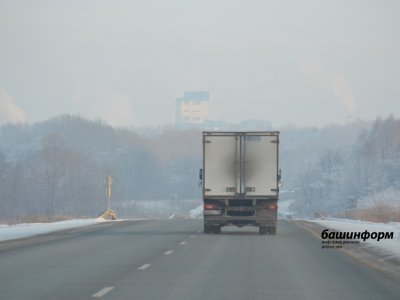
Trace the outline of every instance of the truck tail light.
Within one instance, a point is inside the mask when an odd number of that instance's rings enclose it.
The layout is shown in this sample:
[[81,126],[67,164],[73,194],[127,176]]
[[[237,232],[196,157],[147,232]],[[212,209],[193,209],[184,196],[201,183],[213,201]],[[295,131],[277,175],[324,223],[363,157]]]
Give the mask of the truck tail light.
[[276,204],[270,204],[268,207],[267,205],[268,209],[273,210],[277,210],[278,209],[278,205]]
[[216,204],[204,204],[204,210],[213,210],[220,209]]
[[204,204],[204,209],[203,211],[204,215],[220,215],[222,211],[221,212],[221,208],[217,205],[215,204]]

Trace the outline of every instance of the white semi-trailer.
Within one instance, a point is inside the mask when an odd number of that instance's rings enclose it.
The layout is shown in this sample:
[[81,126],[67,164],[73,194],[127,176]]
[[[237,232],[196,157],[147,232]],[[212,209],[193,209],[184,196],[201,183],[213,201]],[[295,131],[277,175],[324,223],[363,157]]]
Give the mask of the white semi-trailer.
[[203,132],[203,167],[200,171],[200,178],[202,185],[202,190],[204,206],[204,233],[221,233],[221,226],[233,225],[240,226],[258,226],[260,234],[276,234],[277,215],[280,180],[279,157],[279,132],[273,131],[265,131],[261,132]]

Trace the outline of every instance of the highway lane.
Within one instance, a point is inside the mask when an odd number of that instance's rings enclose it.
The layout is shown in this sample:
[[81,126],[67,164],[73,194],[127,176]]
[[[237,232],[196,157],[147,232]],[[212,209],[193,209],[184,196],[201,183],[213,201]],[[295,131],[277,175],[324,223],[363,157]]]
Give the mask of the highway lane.
[[205,235],[199,232],[202,228],[202,220],[149,220],[118,222],[85,230],[54,234],[43,240],[32,239],[25,243],[10,246],[0,242],[0,299],[281,299],[399,299],[400,289],[399,282],[364,265],[338,250],[321,249],[321,242],[308,231],[289,221],[280,221],[277,236],[259,236],[254,228],[224,228],[222,235]]

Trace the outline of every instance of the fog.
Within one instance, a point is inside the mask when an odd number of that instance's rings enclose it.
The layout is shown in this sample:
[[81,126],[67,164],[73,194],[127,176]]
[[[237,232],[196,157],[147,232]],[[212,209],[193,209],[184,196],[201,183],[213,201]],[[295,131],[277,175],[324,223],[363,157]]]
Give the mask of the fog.
[[[161,128],[149,135],[144,135],[143,131],[112,127],[101,121],[92,121],[74,116],[65,115],[29,125],[4,125],[0,127],[0,222],[20,222],[43,221],[77,217],[95,217],[108,206],[115,209],[121,218],[148,217],[167,217],[173,213],[189,216],[190,210],[202,204],[198,175],[202,164],[202,148],[201,129],[183,129],[168,127]],[[295,216],[310,217],[321,212],[330,216],[352,217],[372,211],[371,220],[383,222],[400,220],[400,120],[390,116],[373,122],[355,121],[351,124],[326,126],[320,129],[288,127],[282,128],[280,134],[280,162],[283,184],[280,202],[291,200],[290,213]],[[112,193],[106,198],[106,179],[109,175],[113,178]]]
[[210,1],[159,0],[147,1],[0,1],[0,207],[0,222],[19,222],[78,217],[96,217],[105,207],[105,177],[114,177],[113,192],[109,205],[125,217],[166,217],[173,212],[185,215],[202,201],[197,177],[202,158],[201,131],[205,126],[179,126],[176,122],[176,100],[189,91],[208,91],[208,118],[220,129],[231,130],[246,129],[257,130],[280,129],[280,155],[284,186],[281,200],[295,200],[291,208],[296,215],[309,217],[316,213],[352,218],[379,209],[384,212],[375,221],[399,221],[400,169],[400,5],[398,1],[236,1],[232,0]]
[[301,126],[324,126],[328,124],[344,124],[349,116],[355,119],[372,120],[379,116],[400,115],[400,33],[400,5],[398,1],[209,1],[158,0],[150,1],[0,1],[0,122],[37,122],[65,113],[76,114],[92,119],[100,118],[116,126],[161,126],[175,121],[175,99],[190,90],[206,90],[210,92],[210,118],[232,122],[254,119],[270,120],[275,127],[290,124]]

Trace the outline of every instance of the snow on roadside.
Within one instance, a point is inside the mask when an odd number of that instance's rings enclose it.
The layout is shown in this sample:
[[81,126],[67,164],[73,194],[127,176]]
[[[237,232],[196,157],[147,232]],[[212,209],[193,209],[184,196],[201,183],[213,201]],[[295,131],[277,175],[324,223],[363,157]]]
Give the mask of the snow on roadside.
[[400,259],[400,222],[392,222],[387,224],[379,223],[374,223],[365,221],[342,219],[334,219],[329,218],[324,220],[308,220],[306,221],[317,223],[323,226],[332,230],[340,231],[345,232],[361,232],[361,233],[366,231],[370,233],[376,232],[378,233],[380,232],[389,233],[393,232],[393,239],[382,239],[378,241],[375,239],[367,239],[365,242],[388,254],[389,257],[396,258]]
[[197,219],[199,219],[203,217],[203,205],[201,205],[197,207],[191,210],[190,210],[189,214],[190,218]]
[[0,241],[10,240],[24,238],[37,235],[49,233],[62,230],[88,226],[102,222],[107,222],[109,221],[101,218],[95,219],[79,219],[63,221],[56,222],[50,223],[28,223],[12,225],[0,225]]
[[278,217],[281,218],[292,218],[294,214],[293,210],[292,212],[290,208],[290,206],[297,200],[293,199],[289,199],[287,200],[280,200],[278,203]]

